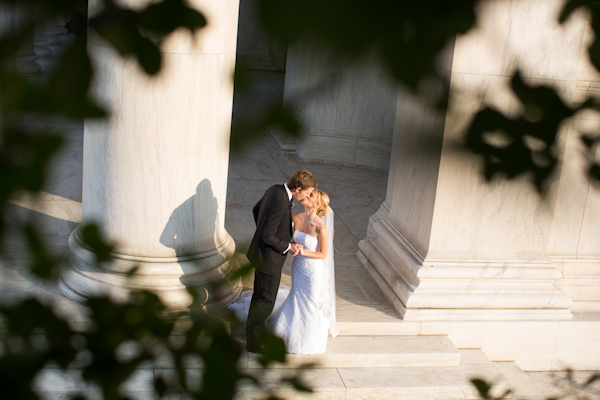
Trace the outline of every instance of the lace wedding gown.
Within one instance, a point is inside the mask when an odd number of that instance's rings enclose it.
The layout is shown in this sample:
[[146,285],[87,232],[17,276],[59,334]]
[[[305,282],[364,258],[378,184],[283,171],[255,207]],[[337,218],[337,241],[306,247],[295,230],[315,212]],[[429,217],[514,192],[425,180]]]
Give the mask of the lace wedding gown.
[[[324,312],[326,306],[323,292],[325,281],[323,260],[306,257],[299,255],[294,258],[292,266],[292,287],[284,303],[277,311],[272,314],[272,319],[268,322],[272,331],[284,340],[288,352],[298,354],[317,354],[325,352],[329,327],[329,321]],[[295,230],[294,237],[295,242],[303,245],[307,251],[319,251],[317,238]]]
[[[328,334],[330,330],[334,338],[337,333],[335,329],[335,309],[333,277],[333,260],[330,258],[331,268],[325,268],[324,260],[311,258],[298,255],[294,259],[292,266],[292,287],[289,291],[285,286],[280,287],[272,315],[266,320],[267,328],[284,340],[287,352],[297,354],[314,354],[325,353]],[[234,302],[227,307],[242,321],[246,321],[251,298],[253,291],[246,291]],[[294,241],[303,245],[305,249],[312,252],[318,250],[318,239],[299,231],[294,231]],[[328,251],[333,252],[333,245]]]

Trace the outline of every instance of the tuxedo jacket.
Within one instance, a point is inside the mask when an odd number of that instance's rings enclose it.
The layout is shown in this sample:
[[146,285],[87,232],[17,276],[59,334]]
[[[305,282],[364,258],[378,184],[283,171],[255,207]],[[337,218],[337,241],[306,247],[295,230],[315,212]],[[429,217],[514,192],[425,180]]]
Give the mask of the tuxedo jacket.
[[256,223],[256,230],[248,251],[247,256],[251,263],[255,264],[258,271],[268,275],[280,275],[287,256],[283,253],[288,248],[293,234],[291,205],[286,191],[284,185],[274,185],[267,190],[264,195],[256,204],[253,209],[254,218]]

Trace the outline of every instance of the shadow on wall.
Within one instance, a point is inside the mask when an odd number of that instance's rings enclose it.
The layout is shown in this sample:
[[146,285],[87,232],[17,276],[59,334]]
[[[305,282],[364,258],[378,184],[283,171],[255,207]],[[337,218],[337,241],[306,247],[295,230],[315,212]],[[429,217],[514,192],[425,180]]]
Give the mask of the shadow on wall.
[[220,246],[217,235],[218,211],[218,202],[213,193],[210,181],[205,179],[198,184],[195,194],[186,200],[173,211],[160,237],[160,243],[175,250],[176,257],[196,256]]
[[176,262],[180,267],[183,275],[179,277],[179,281],[192,292],[198,295],[194,303],[203,306],[208,305],[220,307],[232,301],[240,291],[241,285],[238,278],[230,278],[231,271],[237,264],[233,257],[235,249],[233,241],[223,228],[219,228],[218,202],[213,193],[211,183],[207,178],[198,183],[195,194],[186,200],[173,211],[160,237],[160,243],[175,250]]

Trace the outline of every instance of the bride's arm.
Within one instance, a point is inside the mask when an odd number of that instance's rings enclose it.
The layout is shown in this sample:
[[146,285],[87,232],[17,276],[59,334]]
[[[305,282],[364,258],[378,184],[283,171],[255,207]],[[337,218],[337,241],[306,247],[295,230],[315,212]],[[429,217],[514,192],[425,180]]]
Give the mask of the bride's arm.
[[319,252],[311,252],[304,249],[300,250],[299,254],[305,256],[309,258],[321,259],[325,259],[327,257],[328,247],[328,235],[327,230],[324,224],[317,228],[317,237],[319,245]]

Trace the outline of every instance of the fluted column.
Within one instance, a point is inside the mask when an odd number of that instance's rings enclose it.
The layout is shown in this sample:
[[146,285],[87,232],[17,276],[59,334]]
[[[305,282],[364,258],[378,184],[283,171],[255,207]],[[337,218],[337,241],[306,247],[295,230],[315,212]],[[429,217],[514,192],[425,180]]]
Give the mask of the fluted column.
[[[27,40],[21,48],[16,52],[15,63],[16,71],[21,74],[28,75],[41,73],[41,66],[36,62],[37,56],[34,51],[34,35],[33,32],[27,38]],[[15,4],[15,27],[21,26],[27,23],[33,15],[33,4],[25,2],[17,1]]]
[[[134,289],[145,289],[156,293],[171,310],[184,310],[192,304],[186,286],[198,288],[202,301],[218,307],[232,300],[239,290],[239,282],[228,282],[227,275],[235,265],[233,240],[224,227],[233,89],[232,76],[235,58],[238,0],[196,1],[190,3],[206,15],[211,24],[192,38],[188,32],[178,31],[165,41],[163,49],[164,67],[156,78],[146,76],[134,61],[124,59],[92,32],[88,36],[88,50],[97,67],[93,92],[112,112],[111,118],[103,121],[86,120],[84,129],[83,222],[98,221],[109,239],[117,242],[113,262],[98,265],[89,249],[82,243],[79,230],[73,232],[70,239],[71,258],[62,271],[60,287],[67,296],[82,303],[90,296],[107,293],[119,297]],[[207,283],[222,283],[221,292],[208,292]],[[123,273],[137,266],[130,280]],[[90,16],[98,4],[94,0],[90,5]],[[141,6],[151,1],[137,1]]]

